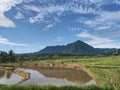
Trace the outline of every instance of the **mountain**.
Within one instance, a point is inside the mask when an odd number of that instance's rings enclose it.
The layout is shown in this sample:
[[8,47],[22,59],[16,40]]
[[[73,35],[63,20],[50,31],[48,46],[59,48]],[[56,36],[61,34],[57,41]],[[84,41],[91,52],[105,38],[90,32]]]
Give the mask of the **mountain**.
[[102,55],[116,55],[120,54],[120,49],[114,48],[95,48],[96,54],[99,55],[97,54]]
[[77,55],[86,56],[95,55],[95,49],[91,46],[79,40],[78,41],[65,45],[61,46],[57,45],[59,46],[49,46],[43,49],[38,52],[35,53],[37,54],[62,54]]

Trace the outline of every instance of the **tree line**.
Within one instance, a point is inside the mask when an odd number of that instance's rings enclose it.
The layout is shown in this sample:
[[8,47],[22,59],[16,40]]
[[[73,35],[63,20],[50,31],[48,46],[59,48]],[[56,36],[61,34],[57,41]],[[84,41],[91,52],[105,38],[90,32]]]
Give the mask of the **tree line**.
[[2,51],[0,51],[0,63],[13,62],[15,62],[16,58],[15,59],[15,54],[13,50],[9,50],[8,52]]

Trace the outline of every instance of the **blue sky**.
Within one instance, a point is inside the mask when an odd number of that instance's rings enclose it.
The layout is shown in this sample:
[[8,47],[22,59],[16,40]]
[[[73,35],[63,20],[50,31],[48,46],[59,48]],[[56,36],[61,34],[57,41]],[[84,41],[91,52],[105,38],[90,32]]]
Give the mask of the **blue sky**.
[[91,45],[96,48],[120,48],[120,0],[0,0],[0,50],[4,50],[6,51],[10,49],[14,50],[17,53],[22,53],[35,52],[47,46],[60,45],[65,45],[69,43],[73,42],[77,40],[81,40]]

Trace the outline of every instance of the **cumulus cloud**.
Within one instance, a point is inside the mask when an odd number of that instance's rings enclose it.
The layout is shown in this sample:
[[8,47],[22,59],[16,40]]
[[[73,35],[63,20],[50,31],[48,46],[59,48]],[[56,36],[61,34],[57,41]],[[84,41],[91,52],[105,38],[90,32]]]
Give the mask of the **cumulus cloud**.
[[44,14],[42,13],[43,14],[40,13],[38,14],[37,15],[33,17],[29,17],[29,22],[32,23],[38,23],[44,20]]
[[4,13],[8,11],[13,7],[14,7],[18,4],[22,3],[23,0],[0,0],[0,19],[1,23],[0,21],[0,26],[9,28],[10,27],[15,27],[15,26],[14,22],[5,16]]
[[78,27],[74,27],[70,29],[73,31],[79,31],[83,29],[79,27]]
[[[82,14],[96,13],[100,10],[98,10],[99,8],[97,7],[98,5],[94,8],[91,7],[90,5],[92,5],[93,3],[86,0],[88,2],[84,3],[85,1],[80,0],[70,1],[63,1],[65,2],[60,4],[60,1],[52,0],[50,1],[52,2],[41,0],[40,2],[36,0],[33,2],[37,2],[41,5],[29,4],[24,4],[23,7],[19,7],[21,8],[20,10],[25,13],[27,13],[23,11],[38,13],[37,14],[28,16],[29,18],[29,22],[32,23],[38,23],[49,17],[50,18],[56,15],[58,16],[58,17],[63,15],[67,12],[71,12],[77,14],[75,13]],[[87,4],[91,4],[89,5]],[[22,9],[24,10],[21,10]]]
[[16,51],[16,53],[31,53],[36,52],[46,47],[40,44],[36,44],[34,45],[30,45],[27,47],[14,47],[13,49],[17,50]]
[[25,18],[23,14],[19,12],[17,12],[17,14],[13,17],[16,19],[24,19]]
[[58,37],[53,41],[59,42],[64,40],[64,37]]
[[107,38],[103,37],[99,37],[94,35],[89,34],[86,30],[85,32],[83,32],[77,35],[78,37],[88,39],[87,43],[95,47],[96,48],[120,48],[120,46],[119,45],[114,43],[114,40]]
[[8,28],[11,27],[16,27],[14,23],[13,24],[13,20],[12,22],[9,18],[6,17],[2,14],[0,14],[0,26]]
[[0,44],[13,46],[30,46],[26,44],[21,44],[12,42],[8,40],[9,39],[2,37],[4,36],[0,36]]
[[111,26],[99,26],[101,27],[97,27],[96,30],[107,30],[111,28]]
[[53,16],[51,15],[56,13],[58,16],[62,14],[63,11],[64,13],[64,9],[66,9],[61,6],[56,5],[48,6],[42,6],[28,5],[24,5],[23,9],[28,11],[29,12],[33,11],[34,12],[38,14],[31,16],[29,16],[29,22],[32,23],[38,23],[44,20],[44,18],[45,20],[47,16],[47,18],[51,16],[52,18]]
[[[7,27],[15,27],[15,23],[3,14],[8,11],[13,7],[14,7],[18,4],[25,3],[21,6],[23,7],[19,7],[19,11],[21,8],[21,12],[25,12],[23,13],[26,14],[26,12],[35,12],[38,14],[28,16],[27,19],[29,19],[29,22],[32,23],[38,23],[42,21],[51,15],[52,18],[52,14],[57,14],[59,16],[63,15],[66,12],[71,12],[77,14],[75,13],[82,14],[91,14],[89,13],[96,14],[100,14],[101,10],[101,7],[104,3],[105,5],[108,4],[112,4],[117,3],[115,4],[120,4],[120,1],[118,0],[109,0],[111,1],[107,0],[68,0],[70,1],[66,0],[67,1],[52,0],[48,1],[50,0],[0,0],[0,20],[4,20],[4,22],[2,22],[1,21],[0,26]],[[23,19],[23,15],[19,12],[15,17],[17,19]],[[109,16],[105,18],[112,18],[111,14],[105,13]],[[118,12],[116,19],[119,18]],[[36,3],[41,4],[39,5],[35,5]],[[117,15],[113,13],[112,16]]]
[[88,27],[84,27],[84,29],[99,30],[107,30],[111,31],[114,30],[118,30],[119,28],[120,19],[119,14],[120,16],[120,11],[115,12],[101,11],[101,13],[93,18],[89,18],[89,19],[84,17],[80,17],[82,18],[76,20],[76,22],[80,23],[86,26]]
[[44,30],[48,30],[53,27],[55,26],[52,24],[48,24]]
[[22,7],[26,10],[30,10],[36,12],[40,12],[41,10],[39,9],[41,8],[35,5],[25,5]]

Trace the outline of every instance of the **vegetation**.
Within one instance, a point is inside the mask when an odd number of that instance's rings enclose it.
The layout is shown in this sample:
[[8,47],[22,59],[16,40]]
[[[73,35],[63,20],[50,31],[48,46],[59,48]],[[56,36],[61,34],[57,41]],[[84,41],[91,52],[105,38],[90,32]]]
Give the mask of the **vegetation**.
[[100,56],[101,55],[103,56],[106,55],[104,56],[108,55],[106,56],[110,55],[108,56],[113,55],[120,55],[120,49],[112,48],[94,48],[86,43],[82,41],[78,40],[78,41],[65,45],[59,46],[61,45],[55,46],[49,46],[45,48],[44,49],[39,51],[40,52],[32,53],[35,54],[55,54],[60,55],[58,54],[68,55],[66,54],[70,55],[74,55],[87,56]]
[[120,56],[112,56],[108,57],[80,57],[82,58],[78,57],[74,57],[61,59],[56,59],[50,60],[52,59],[44,60],[33,61],[35,62],[31,61],[27,62],[29,61],[23,62],[27,64],[28,63],[34,63],[32,64],[41,63],[77,63],[82,64],[85,68],[86,71],[97,81],[100,86],[104,87],[106,86],[111,87],[120,88]]
[[3,51],[0,51],[0,61],[1,63],[10,62],[15,62],[15,53],[11,50],[7,52]]
[[[57,86],[38,86],[38,85],[19,86],[19,85],[0,85],[0,90],[115,90],[114,88],[108,88],[108,87],[102,88],[102,87],[98,87],[98,86],[87,86],[87,87],[79,87],[79,86],[61,86],[61,87],[57,87]],[[116,89],[117,90],[117,89]]]
[[[78,56],[67,56],[61,55],[63,56],[53,55],[17,55],[15,56],[13,51],[9,51],[8,53],[4,52],[0,52],[0,62],[4,63],[5,65],[19,66],[20,65],[23,63],[28,64],[30,63],[35,65],[37,63],[78,63],[84,66],[84,68],[97,82],[99,86],[104,87],[109,87],[120,88],[120,56],[89,56],[91,57],[87,56],[82,56],[84,57]],[[9,63],[5,63],[6,62],[10,62]],[[12,62],[14,63],[10,63],[11,62]],[[15,63],[13,62],[17,62]]]
[[78,41],[68,44],[65,46],[51,46],[47,47],[40,51],[34,54],[65,54],[74,55],[89,56],[95,55],[95,49],[91,46],[79,40]]

